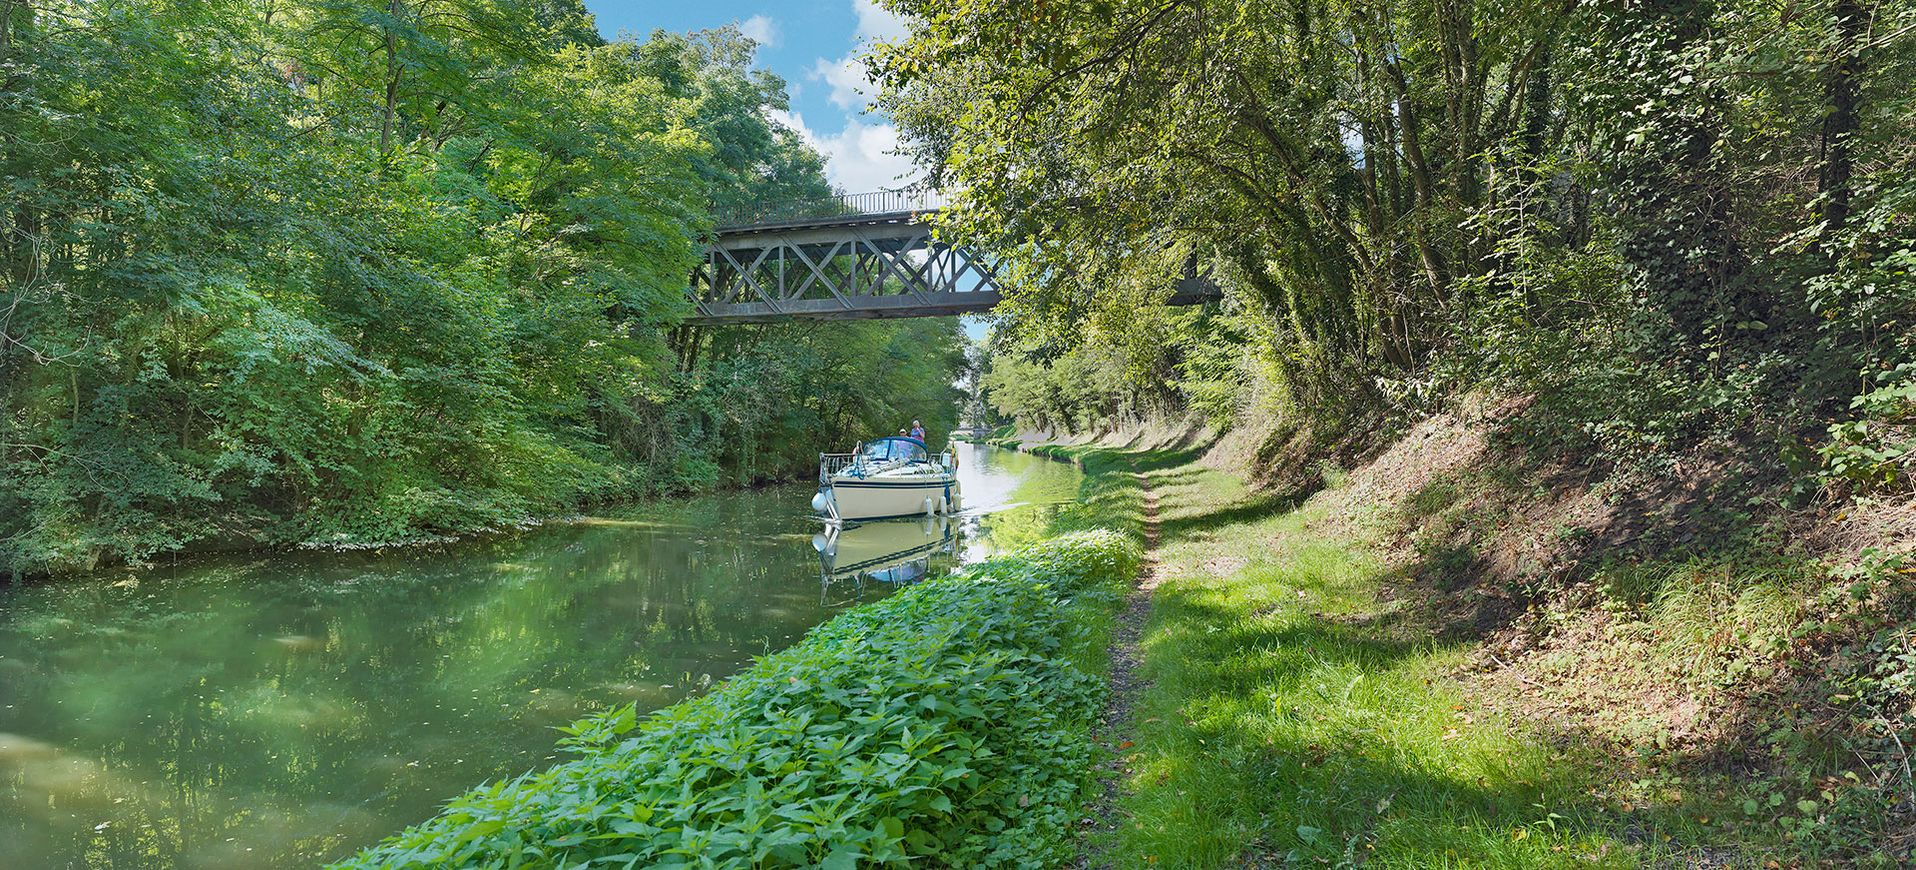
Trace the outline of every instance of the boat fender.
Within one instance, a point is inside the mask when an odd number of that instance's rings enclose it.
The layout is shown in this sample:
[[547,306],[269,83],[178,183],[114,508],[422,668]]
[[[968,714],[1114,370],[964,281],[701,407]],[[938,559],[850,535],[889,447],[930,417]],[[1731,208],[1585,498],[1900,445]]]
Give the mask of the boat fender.
[[828,514],[830,505],[831,497],[828,491],[822,489],[815,494],[810,503],[814,511],[823,514]]

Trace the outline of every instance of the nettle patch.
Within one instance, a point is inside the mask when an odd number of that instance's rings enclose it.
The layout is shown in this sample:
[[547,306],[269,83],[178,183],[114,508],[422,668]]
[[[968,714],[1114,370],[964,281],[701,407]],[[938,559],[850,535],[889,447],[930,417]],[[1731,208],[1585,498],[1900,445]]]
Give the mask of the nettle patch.
[[563,743],[580,757],[542,772],[478,788],[453,801],[442,814],[336,866],[349,868],[445,866],[512,867],[718,867],[940,863],[955,865],[1055,865],[1069,858],[1069,825],[1087,779],[1093,745],[1089,733],[1104,690],[1099,680],[1071,662],[1077,627],[1137,565],[1138,547],[1120,534],[1087,532],[1056,539],[986,563],[962,576],[926,583],[836,617],[792,648],[765,658],[716,691],[639,720],[631,707],[578,722]]
[[991,561],[982,568],[984,572],[996,577],[1018,577],[1038,582],[1056,582],[1061,579],[1078,591],[1086,591],[1084,578],[1127,578],[1138,570],[1141,553],[1136,543],[1126,536],[1109,530],[1098,529],[1063,536],[1030,546]]

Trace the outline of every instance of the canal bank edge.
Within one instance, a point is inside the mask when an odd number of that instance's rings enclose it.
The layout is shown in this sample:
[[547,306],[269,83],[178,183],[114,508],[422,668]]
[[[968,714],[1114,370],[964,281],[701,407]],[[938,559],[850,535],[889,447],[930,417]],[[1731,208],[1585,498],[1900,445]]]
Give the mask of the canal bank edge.
[[728,866],[897,863],[928,857],[961,865],[1057,865],[1073,855],[1072,824],[1091,789],[1095,731],[1104,706],[1104,674],[1115,612],[1139,565],[1143,507],[1135,478],[1111,463],[1091,462],[1076,503],[1063,507],[1048,524],[1055,537],[839,615],[787,650],[768,656],[705,696],[637,718],[630,707],[579,722],[562,744],[580,757],[540,772],[481,786],[452,801],[440,815],[338,864],[340,868],[562,866],[603,858],[655,867],[685,860]]

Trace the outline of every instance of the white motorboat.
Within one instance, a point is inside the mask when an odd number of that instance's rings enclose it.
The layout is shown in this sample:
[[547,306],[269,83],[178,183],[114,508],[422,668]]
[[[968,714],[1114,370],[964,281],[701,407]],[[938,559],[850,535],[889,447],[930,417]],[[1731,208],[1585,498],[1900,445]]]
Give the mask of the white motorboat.
[[957,509],[957,465],[955,456],[949,451],[933,456],[924,442],[907,436],[892,436],[869,441],[851,454],[821,454],[819,471],[820,489],[811,502],[813,509],[827,521],[844,522],[911,516],[947,514]]

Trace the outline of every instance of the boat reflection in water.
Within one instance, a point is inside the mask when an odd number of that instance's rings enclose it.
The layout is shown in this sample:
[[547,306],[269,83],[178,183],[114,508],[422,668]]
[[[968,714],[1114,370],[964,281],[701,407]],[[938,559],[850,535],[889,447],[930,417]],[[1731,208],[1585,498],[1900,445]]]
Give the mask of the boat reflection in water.
[[835,584],[848,585],[855,591],[862,590],[867,582],[904,585],[949,572],[958,563],[956,537],[950,520],[942,515],[919,520],[876,522],[846,528],[827,526],[825,531],[813,536],[812,543],[819,556],[821,581],[827,597]]

